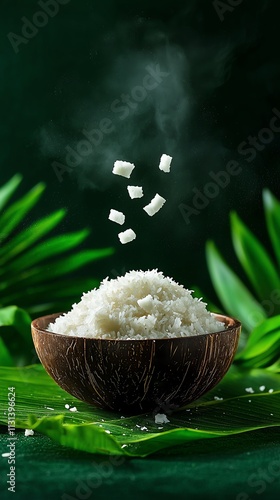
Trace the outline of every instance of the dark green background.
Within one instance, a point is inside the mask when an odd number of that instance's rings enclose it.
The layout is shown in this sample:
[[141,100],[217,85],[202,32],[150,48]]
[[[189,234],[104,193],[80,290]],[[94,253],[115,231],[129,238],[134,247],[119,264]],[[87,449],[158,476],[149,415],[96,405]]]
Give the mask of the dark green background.
[[[167,1],[85,1],[71,0],[25,44],[21,43],[16,54],[8,38],[10,32],[22,36],[23,16],[31,22],[40,8],[35,1],[1,0],[1,7],[1,149],[1,184],[17,171],[25,176],[20,190],[25,191],[37,182],[43,180],[49,185],[37,213],[30,214],[30,219],[61,206],[67,207],[69,214],[59,231],[88,226],[93,232],[89,243],[93,247],[116,246],[115,256],[94,266],[91,272],[95,277],[114,276],[130,269],[158,268],[187,286],[198,285],[207,292],[210,287],[204,255],[205,240],[214,238],[231,264],[236,265],[231,247],[228,220],[229,211],[235,209],[262,239],[266,240],[260,192],[265,185],[280,197],[279,168],[279,134],[249,163],[237,150],[239,144],[269,124],[274,106],[280,109],[279,94],[280,69],[279,60],[279,23],[280,5],[277,0],[258,0],[242,2],[220,20],[211,0]],[[75,148],[84,137],[81,130],[97,128],[102,118],[111,118],[115,128],[72,173],[65,173],[62,182],[58,181],[52,166],[53,160],[65,163],[66,145]],[[201,192],[210,179],[209,172],[223,170],[230,159],[236,159],[242,167],[242,173],[230,181],[199,215],[190,216],[190,225],[186,223],[179,209],[180,204],[191,205],[195,187]],[[130,183],[142,183],[146,191],[145,205],[157,191],[168,200],[163,210],[151,219],[142,211],[142,200],[130,201],[126,191],[126,180],[111,174],[113,162],[117,157],[135,162],[138,168]],[[147,72],[146,65],[157,64],[171,74],[121,121],[120,114],[111,112],[112,103],[141,83]],[[111,207],[123,210],[127,216],[127,227],[134,227],[138,238],[132,245],[120,246],[117,235],[120,228],[106,220]],[[173,156],[172,174],[168,175],[158,171],[158,160],[163,151]]]
[[[266,241],[261,199],[262,187],[268,187],[280,198],[279,167],[280,134],[248,163],[238,152],[238,145],[269,125],[273,107],[280,109],[279,0],[245,0],[220,20],[211,0],[167,1],[85,1],[71,0],[26,44],[21,44],[16,55],[8,38],[10,32],[21,35],[24,15],[30,22],[39,9],[37,1],[0,0],[1,48],[0,52],[1,142],[0,155],[1,159],[0,182],[5,182],[16,172],[23,173],[22,194],[39,181],[46,181],[48,188],[36,212],[31,213],[26,223],[61,206],[68,207],[68,216],[59,229],[63,232],[87,226],[93,231],[87,244],[93,247],[116,246],[115,256],[92,266],[91,273],[96,277],[115,276],[131,269],[158,268],[187,286],[198,285],[208,293],[211,289],[204,256],[205,241],[214,238],[230,263],[237,268],[231,247],[228,217],[230,210],[235,209],[261,239]],[[248,485],[248,477],[261,467],[267,468],[270,462],[279,458],[279,438],[276,430],[219,440],[221,444],[211,453],[211,442],[194,445],[153,457],[128,461],[113,472],[91,498],[145,498],[157,493],[160,497],[235,499],[244,491],[252,498],[279,498],[279,477],[270,483],[261,495]],[[63,493],[74,494],[77,480],[89,472],[94,457],[58,447],[45,437],[18,441],[18,498],[48,498],[61,498]],[[62,183],[58,180],[52,167],[53,160],[65,163],[66,145],[75,148],[83,137],[82,130],[97,128],[100,120],[108,117],[114,122],[115,130],[70,174],[65,174]],[[241,164],[242,171],[199,215],[190,217],[190,224],[186,224],[179,209],[180,204],[191,205],[195,187],[201,191],[209,181],[209,171],[219,172],[233,158]],[[112,102],[142,83],[147,65],[158,64],[171,75],[122,121],[111,110]],[[142,183],[147,194],[145,205],[157,191],[168,199],[165,207],[153,218],[146,217],[140,201],[130,202],[126,192],[126,181],[111,174],[113,161],[118,158],[135,162],[138,168],[130,183]],[[137,241],[122,247],[117,238],[118,228],[107,220],[108,210],[113,207],[126,212],[128,224],[137,231]],[[166,175],[158,171],[158,159],[163,152],[173,155],[172,174]],[[1,474],[5,473],[5,463],[1,460]]]

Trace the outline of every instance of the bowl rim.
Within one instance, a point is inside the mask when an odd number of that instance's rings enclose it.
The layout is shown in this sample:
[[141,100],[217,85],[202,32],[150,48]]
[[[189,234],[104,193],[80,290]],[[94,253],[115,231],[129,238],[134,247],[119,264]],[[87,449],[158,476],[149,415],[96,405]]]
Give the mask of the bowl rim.
[[32,320],[31,324],[32,336],[35,329],[37,333],[48,335],[55,335],[62,339],[80,339],[86,341],[96,341],[108,343],[113,342],[117,342],[127,343],[132,342],[136,343],[141,342],[151,342],[184,340],[186,341],[192,339],[203,338],[208,337],[212,335],[218,336],[232,331],[236,331],[240,334],[241,329],[242,325],[241,321],[234,317],[219,313],[209,311],[213,315],[219,320],[222,321],[222,318],[230,322],[226,328],[220,331],[189,336],[177,337],[162,338],[124,339],[119,338],[115,339],[105,338],[90,337],[86,337],[71,335],[67,335],[49,331],[39,326],[40,322],[44,321],[48,318],[53,318],[54,320],[58,317],[62,315],[68,313],[66,312],[53,313],[47,315],[41,316]]

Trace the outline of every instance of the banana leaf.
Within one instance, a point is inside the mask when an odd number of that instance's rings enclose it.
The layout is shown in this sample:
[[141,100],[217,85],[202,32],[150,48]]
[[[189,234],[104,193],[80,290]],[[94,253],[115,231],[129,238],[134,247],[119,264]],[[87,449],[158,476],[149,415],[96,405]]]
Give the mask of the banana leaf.
[[[4,248],[0,249],[0,264],[1,266],[31,246],[35,242],[50,231],[57,226],[60,221],[65,217],[66,211],[61,209],[37,221],[26,229],[21,232],[7,243]],[[5,269],[6,271],[6,264]]]
[[236,355],[235,362],[247,367],[252,367],[261,368],[275,365],[275,363],[280,362],[280,314],[264,321],[253,330],[250,335],[247,343],[245,349]]
[[1,211],[9,200],[10,198],[16,190],[22,179],[22,177],[20,174],[16,174],[4,185],[0,188],[0,211]]
[[6,290],[9,294],[15,290],[19,290],[20,289],[25,290],[27,286],[33,286],[37,284],[40,284],[51,281],[61,276],[67,275],[90,263],[90,262],[112,255],[114,251],[113,248],[103,248],[105,249],[83,250],[71,255],[67,256],[60,260],[56,260],[53,264],[52,262],[27,269],[26,269],[21,273],[6,281],[0,282],[0,291]]
[[39,183],[33,188],[24,196],[20,199],[8,207],[0,217],[0,234],[2,234],[2,239],[6,239],[10,234],[19,224],[38,201],[42,194],[45,189],[45,185],[43,183]]
[[[279,274],[275,267],[275,266],[267,252],[263,246],[241,220],[235,212],[231,212],[231,216],[232,238],[235,251],[238,258],[253,286],[258,296],[261,301],[269,300],[271,292],[274,290],[280,290],[280,283]],[[280,305],[274,304],[275,314],[280,313]]]
[[207,263],[213,285],[221,303],[227,313],[239,319],[242,323],[245,329],[250,332],[257,324],[266,318],[266,314],[262,306],[225,262],[214,243],[212,241],[208,241],[206,247],[206,253]]
[[[280,376],[264,370],[238,371],[233,367],[219,385],[202,398],[187,407],[173,413],[166,411],[169,422],[161,425],[155,423],[155,418],[152,413],[127,417],[120,414],[99,409],[81,402],[59,388],[46,373],[40,364],[22,368],[0,367],[0,404],[2,408],[7,408],[7,391],[15,393],[16,421],[16,428],[31,428],[49,437],[62,445],[92,453],[109,454],[144,457],[159,450],[195,440],[218,438],[269,427],[280,426]],[[0,413],[0,423],[7,426],[7,411]],[[66,403],[71,408],[76,407],[76,411],[71,411],[65,407]]]
[[[15,364],[15,359],[20,364],[28,363],[32,358],[31,354],[34,349],[30,332],[30,325],[31,319],[28,313],[24,310],[15,306],[8,306],[10,307],[0,308],[0,363],[5,366],[11,366]],[[16,332],[19,335],[15,335]]]
[[70,250],[83,242],[90,232],[86,229],[80,231],[66,234],[48,239],[27,251],[15,260],[4,267],[1,271],[2,279],[6,279],[6,276],[12,275],[16,272],[20,272],[34,266],[36,264]]
[[264,189],[263,194],[263,200],[266,222],[271,242],[273,246],[274,252],[278,262],[278,266],[280,267],[280,203],[272,194],[268,189]]

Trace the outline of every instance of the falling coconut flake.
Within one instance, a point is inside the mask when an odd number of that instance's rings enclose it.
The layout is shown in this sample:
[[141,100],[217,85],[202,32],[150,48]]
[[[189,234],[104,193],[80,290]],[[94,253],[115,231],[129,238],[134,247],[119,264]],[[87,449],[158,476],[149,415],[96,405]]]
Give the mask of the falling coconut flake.
[[115,161],[113,170],[113,174],[125,177],[126,178],[130,178],[130,176],[132,172],[135,167],[135,165],[131,163],[130,162],[117,160],[118,161]]
[[119,239],[122,244],[125,244],[134,240],[135,238],[136,240],[136,233],[130,228],[125,231],[118,234]]
[[139,198],[143,197],[143,188],[140,186],[127,186],[127,188],[129,195],[131,199]]
[[159,167],[159,169],[166,173],[169,173],[170,171],[170,167],[172,159],[172,157],[168,155],[164,154],[161,157]]
[[156,214],[162,207],[166,201],[165,199],[158,194],[156,194],[149,204],[142,208],[149,216],[152,216]]
[[111,209],[109,214],[108,219],[120,225],[123,225],[125,221],[125,215],[121,212],[114,209]]

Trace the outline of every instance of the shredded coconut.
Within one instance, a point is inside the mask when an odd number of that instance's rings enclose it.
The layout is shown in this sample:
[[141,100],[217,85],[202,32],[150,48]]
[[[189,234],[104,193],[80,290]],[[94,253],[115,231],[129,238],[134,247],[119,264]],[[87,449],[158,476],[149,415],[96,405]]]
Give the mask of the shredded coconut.
[[131,271],[122,276],[115,279],[104,279],[99,288],[83,294],[80,302],[73,305],[71,311],[62,315],[48,326],[48,330],[60,334],[89,338],[126,339],[167,338],[184,337],[221,331],[225,329],[224,323],[216,320],[206,308],[206,304],[199,299],[193,297],[191,291],[178,284],[171,278],[163,276],[162,272],[152,271]]

